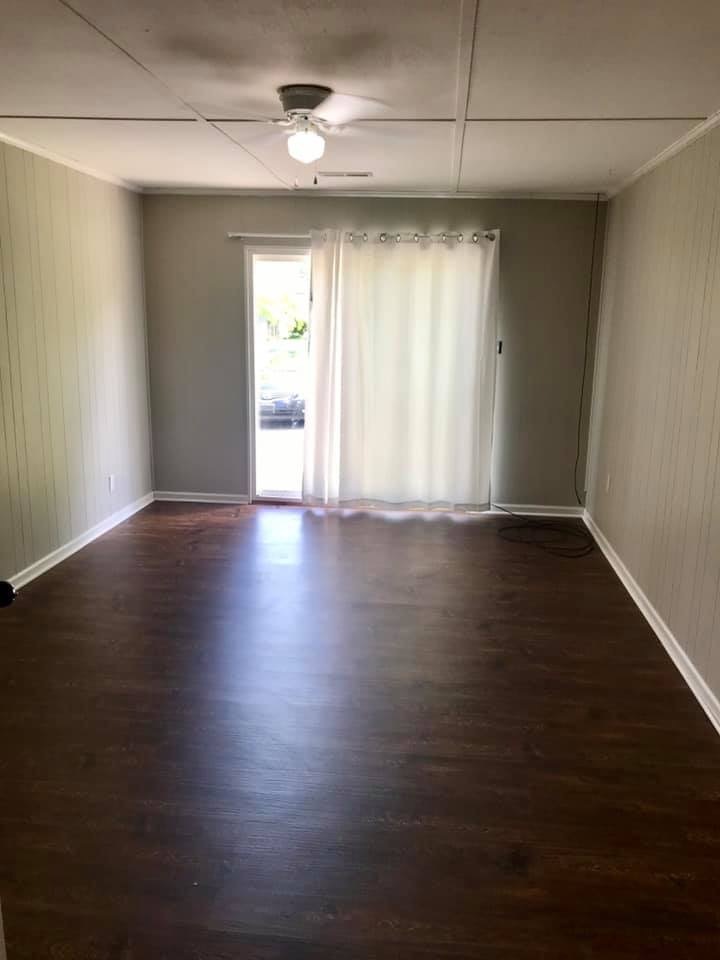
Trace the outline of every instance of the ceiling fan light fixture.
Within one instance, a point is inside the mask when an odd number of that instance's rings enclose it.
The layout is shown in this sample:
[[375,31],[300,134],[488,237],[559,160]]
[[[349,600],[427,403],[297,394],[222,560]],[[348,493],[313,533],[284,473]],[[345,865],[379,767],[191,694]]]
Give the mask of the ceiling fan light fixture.
[[323,156],[325,148],[325,140],[317,131],[309,119],[305,118],[297,122],[295,131],[288,139],[287,144],[289,155],[300,163],[309,164],[318,160]]

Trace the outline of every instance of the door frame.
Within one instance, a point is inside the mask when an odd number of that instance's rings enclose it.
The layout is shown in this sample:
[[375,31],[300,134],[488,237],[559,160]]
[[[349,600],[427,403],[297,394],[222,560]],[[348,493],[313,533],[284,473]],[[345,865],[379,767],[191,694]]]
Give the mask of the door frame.
[[256,486],[256,439],[257,417],[255,384],[254,291],[254,258],[257,256],[281,260],[299,260],[305,257],[311,258],[311,247],[309,241],[304,239],[293,242],[279,238],[277,243],[269,239],[266,243],[249,245],[245,245],[244,250],[246,342],[247,356],[248,414],[248,447],[247,452],[248,474],[248,489],[251,502],[297,504],[302,502],[302,495],[299,499],[258,496]]

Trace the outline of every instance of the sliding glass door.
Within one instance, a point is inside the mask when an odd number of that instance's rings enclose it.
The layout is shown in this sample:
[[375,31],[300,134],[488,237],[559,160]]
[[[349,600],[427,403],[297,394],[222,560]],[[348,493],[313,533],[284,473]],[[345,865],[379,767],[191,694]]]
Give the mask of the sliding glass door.
[[255,499],[301,500],[302,494],[306,382],[307,378],[310,301],[310,255],[307,249],[265,247],[248,251],[248,265],[251,281],[251,335],[253,431],[253,493]]

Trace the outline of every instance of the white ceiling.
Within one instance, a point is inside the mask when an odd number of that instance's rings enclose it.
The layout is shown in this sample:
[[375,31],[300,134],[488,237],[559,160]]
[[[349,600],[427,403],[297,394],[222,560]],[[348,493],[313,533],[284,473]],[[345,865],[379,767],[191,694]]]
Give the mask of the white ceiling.
[[570,193],[606,192],[666,146],[679,138],[695,125],[695,121],[655,120],[640,123],[621,121],[568,121],[552,123],[537,121],[469,121],[466,126],[460,183],[461,191],[502,191],[510,181],[517,190],[528,193],[545,192],[562,168],[563,188]]
[[706,116],[720,108],[720,2],[714,0],[506,0],[483,0],[479,17],[468,112],[470,118],[549,118],[688,117]]
[[359,121],[327,137],[325,154],[317,164],[307,167],[292,160],[288,154],[286,144],[287,134],[283,129],[256,122],[218,122],[219,128],[248,149],[266,165],[281,176],[287,184],[301,188],[311,188],[315,172],[372,172],[373,176],[366,180],[327,179],[321,175],[318,180],[330,188],[363,190],[412,191],[428,190],[438,192],[448,190],[452,169],[455,124],[449,120],[433,122],[417,121],[410,124],[403,121]]
[[191,117],[192,113],[180,105],[177,99],[57,0],[2,0],[2,17],[0,31],[0,115],[37,115],[163,117]]
[[[0,133],[94,170],[144,188],[355,190],[376,192],[589,193],[610,191],[720,106],[720,1],[712,0],[441,0],[115,0],[4,0],[0,44]],[[328,138],[325,157],[310,169],[288,158],[283,130],[256,121],[282,115],[275,88],[288,82],[313,82],[374,101],[361,121]],[[338,180],[322,178],[313,186],[315,172],[371,170],[372,179]]]
[[206,116],[238,119],[262,116],[282,117],[276,87],[289,82],[320,83],[346,93],[380,100],[387,104],[387,115],[398,118],[454,118],[460,0],[239,0],[121,0],[73,0],[73,5],[127,49],[181,97]]
[[285,184],[263,167],[260,162],[232,144],[223,134],[209,125],[198,122],[151,121],[114,121],[14,118],[1,121],[3,130],[14,139],[50,152],[82,167],[107,172],[130,183],[153,187],[211,188],[228,189],[236,187],[239,181],[250,189],[281,189]]

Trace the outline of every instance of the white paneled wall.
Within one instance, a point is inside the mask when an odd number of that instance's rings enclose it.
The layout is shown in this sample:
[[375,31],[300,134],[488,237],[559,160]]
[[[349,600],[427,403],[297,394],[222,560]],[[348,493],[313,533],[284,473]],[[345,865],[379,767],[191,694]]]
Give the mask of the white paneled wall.
[[[142,226],[140,201],[137,195],[0,142],[0,578],[8,578],[74,538],[151,490],[151,471],[142,261]],[[115,477],[115,491],[110,492],[109,474]]]
[[720,133],[718,127],[651,172],[610,202],[599,348],[599,367],[593,413],[593,447],[589,507],[593,518],[715,695],[720,694]]

